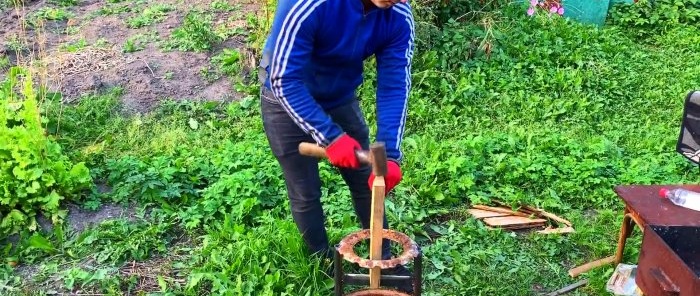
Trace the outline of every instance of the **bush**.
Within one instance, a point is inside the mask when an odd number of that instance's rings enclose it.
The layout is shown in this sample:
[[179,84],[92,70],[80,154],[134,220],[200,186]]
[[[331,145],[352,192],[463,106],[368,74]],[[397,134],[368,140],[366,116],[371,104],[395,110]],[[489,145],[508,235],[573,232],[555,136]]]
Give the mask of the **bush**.
[[682,25],[695,25],[700,18],[700,0],[640,0],[632,4],[621,3],[613,5],[610,10],[610,23],[618,26],[630,28],[637,37],[646,37],[660,33],[664,33],[670,29]]
[[[89,170],[83,163],[72,163],[63,153],[60,145],[47,136],[41,124],[43,119],[40,113],[36,95],[32,83],[31,75],[20,68],[12,68],[7,78],[0,87],[0,237],[14,234],[26,229],[33,231],[37,229],[36,215],[40,213],[50,218],[54,224],[62,222],[67,211],[59,209],[61,201],[71,198],[82,190],[90,188],[92,180]],[[17,88],[21,88],[21,95],[16,94]],[[18,84],[22,78],[22,85]]]

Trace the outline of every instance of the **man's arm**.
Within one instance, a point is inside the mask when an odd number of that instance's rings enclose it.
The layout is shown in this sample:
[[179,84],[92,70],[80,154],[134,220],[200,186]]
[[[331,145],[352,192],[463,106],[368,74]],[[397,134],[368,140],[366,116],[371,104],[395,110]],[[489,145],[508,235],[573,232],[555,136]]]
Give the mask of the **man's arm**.
[[384,142],[387,150],[387,157],[398,162],[402,161],[403,155],[400,147],[403,139],[407,112],[408,100],[411,87],[411,64],[413,56],[415,35],[413,18],[409,5],[397,4],[392,9],[401,16],[396,31],[392,33],[392,39],[383,50],[377,53],[377,107],[377,122],[378,126],[377,141]]
[[312,52],[315,33],[319,25],[318,20],[319,7],[327,0],[302,0],[295,3],[286,14],[280,14],[279,35],[273,46],[272,55],[270,63],[270,75],[271,89],[283,107],[301,129],[312,136],[317,143],[326,146],[342,135],[342,129],[334,123],[331,119],[313,99],[304,84],[302,78],[303,67],[309,60]]

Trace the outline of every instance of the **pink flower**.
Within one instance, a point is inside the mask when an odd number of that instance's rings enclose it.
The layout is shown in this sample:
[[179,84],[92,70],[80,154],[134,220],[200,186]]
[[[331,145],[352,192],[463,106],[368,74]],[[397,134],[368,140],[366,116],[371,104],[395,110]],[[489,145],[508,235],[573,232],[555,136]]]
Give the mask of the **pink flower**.
[[531,6],[536,6],[538,4],[538,0],[531,0],[530,2]]
[[553,6],[550,8],[550,13],[557,13],[557,8]]
[[530,7],[527,12],[528,16],[532,16],[535,12],[534,8]]
[[558,10],[558,14],[561,15],[565,14],[564,13],[564,8],[562,7],[561,6]]

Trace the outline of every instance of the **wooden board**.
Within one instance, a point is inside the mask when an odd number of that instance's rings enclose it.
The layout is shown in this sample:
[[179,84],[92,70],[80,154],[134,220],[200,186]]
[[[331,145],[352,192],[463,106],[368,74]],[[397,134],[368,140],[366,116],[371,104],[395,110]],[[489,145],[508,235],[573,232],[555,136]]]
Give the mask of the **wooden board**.
[[[382,235],[384,216],[385,192],[385,183],[384,176],[376,176],[372,185],[372,199],[371,210],[370,231],[371,235],[370,240],[370,260],[381,260],[382,254],[383,233]],[[379,288],[381,277],[381,271],[380,267],[375,267],[370,270],[370,288],[375,289]]]
[[514,211],[508,208],[494,207],[487,206],[481,205],[473,205],[472,207],[476,209],[484,210],[494,212],[503,213],[511,215],[525,217],[530,217],[528,216],[530,215],[519,212]]
[[485,210],[477,209],[469,209],[468,212],[477,219],[487,218],[492,217],[499,217],[508,216],[508,214],[489,211]]
[[[516,212],[503,203],[496,201],[497,206],[473,205],[467,212],[476,219],[484,222],[487,228],[492,229],[520,230],[531,228],[541,228],[537,233],[546,234],[561,234],[574,232],[571,222],[536,207],[524,206],[520,206]],[[559,228],[554,228],[549,224],[550,220],[554,221],[558,224]]]
[[568,227],[556,228],[550,228],[552,227],[539,231],[538,232],[538,233],[545,234],[555,234],[572,233],[576,231],[571,227],[567,226]]
[[544,219],[532,219],[523,217],[515,216],[506,216],[502,217],[496,217],[486,218],[482,220],[488,225],[494,227],[506,228],[510,229],[527,228],[535,227],[544,225],[548,221]]

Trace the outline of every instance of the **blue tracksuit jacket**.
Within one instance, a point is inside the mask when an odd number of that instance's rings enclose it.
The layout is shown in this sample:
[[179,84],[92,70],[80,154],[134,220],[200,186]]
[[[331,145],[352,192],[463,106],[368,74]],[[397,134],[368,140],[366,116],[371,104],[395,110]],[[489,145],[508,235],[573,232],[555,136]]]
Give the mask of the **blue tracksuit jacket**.
[[264,46],[263,59],[260,66],[264,85],[274,93],[276,98],[300,127],[314,138],[317,143],[326,146],[340,136],[343,132],[324,111],[348,102],[354,98],[356,90],[363,80],[363,60],[375,54],[377,65],[377,141],[385,142],[388,158],[401,161],[402,155],[400,147],[404,132],[411,81],[410,73],[414,47],[414,23],[410,5],[406,3],[399,3],[388,9],[375,9],[365,13],[362,0],[279,0],[270,34]]

